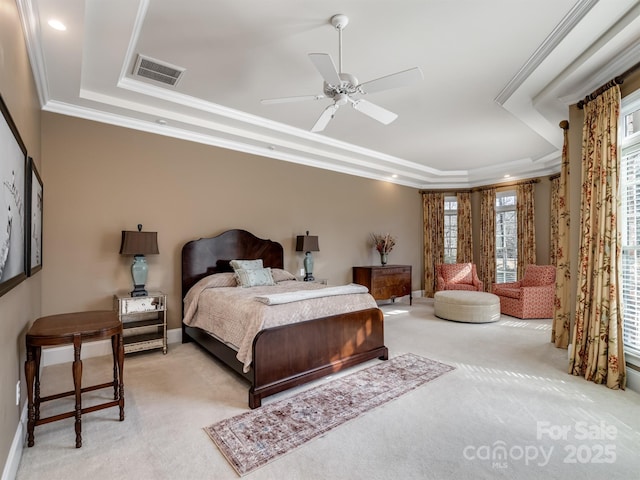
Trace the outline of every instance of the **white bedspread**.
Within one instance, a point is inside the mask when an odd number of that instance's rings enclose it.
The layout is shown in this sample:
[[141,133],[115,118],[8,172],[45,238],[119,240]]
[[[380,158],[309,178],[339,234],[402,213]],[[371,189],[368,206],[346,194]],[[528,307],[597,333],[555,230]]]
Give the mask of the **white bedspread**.
[[277,293],[254,297],[256,300],[268,305],[278,305],[286,303],[297,302],[313,298],[362,293],[368,293],[368,288],[364,286],[356,284],[345,285],[309,290],[299,290],[291,292]]
[[245,373],[249,370],[252,359],[252,349],[253,339],[260,330],[286,324],[377,307],[375,300],[367,291],[366,287],[358,288],[362,293],[346,293],[317,296],[313,294],[314,298],[269,305],[257,300],[257,298],[271,298],[275,295],[286,294],[296,295],[301,291],[315,291],[333,289],[338,287],[329,287],[311,282],[289,281],[280,282],[275,286],[266,286],[246,288],[236,287],[222,287],[210,288],[207,277],[201,280],[190,289],[184,300],[184,324],[200,328],[218,337],[237,350],[237,359],[243,363]]

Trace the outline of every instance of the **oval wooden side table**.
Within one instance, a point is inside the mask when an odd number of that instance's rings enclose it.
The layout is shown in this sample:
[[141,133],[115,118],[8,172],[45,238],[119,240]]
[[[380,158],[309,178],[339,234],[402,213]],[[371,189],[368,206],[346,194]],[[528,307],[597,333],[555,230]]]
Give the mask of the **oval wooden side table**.
[[[119,406],[119,421],[124,420],[124,400],[123,367],[124,359],[123,328],[115,311],[87,311],[54,315],[38,318],[26,334],[26,346],[27,358],[25,363],[28,403],[28,417],[27,430],[29,447],[34,446],[34,427],[40,425],[68,418],[75,416],[76,448],[82,447],[81,424],[82,414],[116,406]],[[39,372],[42,347],[64,345],[73,344],[74,356],[72,367],[74,390],[40,398],[40,377]],[[92,341],[111,338],[113,357],[113,381],[83,388],[81,380],[82,375],[81,346],[84,341]],[[75,395],[75,410],[40,419],[40,406],[42,402]],[[109,387],[114,387],[114,400],[82,409],[82,393]]]

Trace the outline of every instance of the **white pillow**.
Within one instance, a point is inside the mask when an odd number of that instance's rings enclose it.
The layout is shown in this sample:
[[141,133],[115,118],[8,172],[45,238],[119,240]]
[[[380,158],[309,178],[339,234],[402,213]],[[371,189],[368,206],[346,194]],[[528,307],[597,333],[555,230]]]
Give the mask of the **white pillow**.
[[235,273],[238,284],[241,287],[266,286],[271,286],[275,285],[270,268],[260,268],[258,269],[237,269]]

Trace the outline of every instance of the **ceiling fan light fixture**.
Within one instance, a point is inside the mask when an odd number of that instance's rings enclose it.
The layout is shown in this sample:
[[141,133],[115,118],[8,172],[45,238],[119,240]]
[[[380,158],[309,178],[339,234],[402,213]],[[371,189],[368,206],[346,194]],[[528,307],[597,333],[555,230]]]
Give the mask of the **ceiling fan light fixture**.
[[346,105],[349,101],[349,98],[347,94],[343,93],[339,93],[334,97],[335,105],[340,106]]

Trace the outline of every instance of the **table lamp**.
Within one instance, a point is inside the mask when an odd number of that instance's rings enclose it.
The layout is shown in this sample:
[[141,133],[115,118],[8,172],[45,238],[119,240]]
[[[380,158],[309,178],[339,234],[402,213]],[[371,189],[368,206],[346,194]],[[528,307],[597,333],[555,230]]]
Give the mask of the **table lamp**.
[[119,253],[123,255],[133,255],[134,257],[131,270],[134,288],[130,293],[131,297],[147,296],[148,292],[144,289],[147,280],[148,268],[145,255],[158,254],[157,232],[142,232],[142,224],[138,224],[138,231],[122,231],[122,239]]
[[313,276],[313,258],[311,252],[319,251],[318,236],[310,236],[308,230],[304,236],[297,236],[296,245],[296,251],[304,251],[305,253],[304,263],[305,273],[304,281],[311,281],[315,280]]

